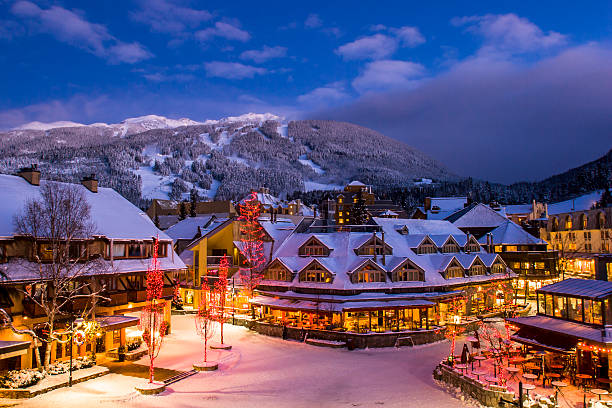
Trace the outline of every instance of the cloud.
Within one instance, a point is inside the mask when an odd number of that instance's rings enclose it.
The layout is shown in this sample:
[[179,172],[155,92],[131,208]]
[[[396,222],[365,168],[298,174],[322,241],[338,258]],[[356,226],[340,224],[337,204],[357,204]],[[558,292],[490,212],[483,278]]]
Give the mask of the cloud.
[[346,92],[344,84],[341,82],[335,82],[325,86],[317,88],[305,94],[300,95],[297,99],[299,103],[307,106],[312,109],[319,109],[337,104],[337,103],[345,101],[349,99],[350,95]]
[[240,54],[240,59],[251,60],[257,63],[262,63],[268,60],[275,58],[280,58],[286,56],[287,51],[287,47],[277,46],[271,47],[267,46],[263,46],[262,50],[251,50],[245,51]]
[[510,14],[496,15],[489,14],[482,16],[470,16],[451,19],[451,23],[456,26],[465,26],[467,31],[481,36],[484,40],[484,45],[481,52],[502,52],[521,53],[537,51],[561,46],[566,44],[567,40],[566,36],[554,31],[549,31],[546,33],[533,23],[526,19],[511,13]]
[[391,30],[401,42],[403,46],[411,47],[415,47],[421,44],[425,43],[426,40],[417,27],[405,26],[397,29],[392,28]]
[[387,57],[393,54],[397,48],[397,42],[395,39],[383,34],[375,34],[371,36],[365,37],[343,45],[337,48],[335,52],[346,60],[371,59],[379,59]]
[[156,32],[176,34],[183,34],[190,30],[198,27],[204,22],[209,21],[212,17],[211,13],[206,10],[196,9],[182,5],[180,1],[166,0],[139,0],[140,9],[130,13],[130,17],[135,21],[148,25],[152,31]]
[[478,55],[459,62],[437,76],[428,78],[415,88],[367,95],[347,106],[314,113],[313,117],[348,121],[372,128],[404,142],[429,154],[458,174],[492,181],[507,182],[542,179],[602,156],[611,148],[612,108],[609,97],[612,93],[612,49],[595,43],[566,49],[555,55],[545,57],[535,62],[524,62],[514,58],[502,59]]
[[353,80],[352,85],[359,93],[363,93],[375,91],[376,92],[414,87],[417,83],[417,78],[421,77],[425,70],[424,66],[420,64],[411,62],[395,60],[381,60],[368,63],[360,76]]
[[105,59],[112,63],[128,63],[132,64],[150,58],[154,56],[146,48],[137,42],[129,43],[123,42],[112,36],[104,25],[89,22],[82,16],[73,11],[57,6],[52,6],[46,10],[29,1],[19,1],[13,4],[11,11],[14,15],[26,21],[33,32],[42,32],[50,34],[58,40],[84,50],[92,54]]
[[374,59],[373,60],[386,58],[394,54],[399,46],[410,47],[415,47],[425,42],[425,39],[417,27],[406,26],[399,28],[389,28],[381,24],[373,26],[369,28],[374,31],[388,31],[389,34],[378,33],[370,36],[363,37],[338,47],[335,52],[346,60]]
[[208,77],[218,77],[228,79],[237,79],[252,78],[256,75],[266,74],[268,71],[264,68],[247,65],[235,62],[225,62],[215,61],[204,64]]
[[323,23],[320,17],[316,14],[309,14],[307,18],[304,23],[305,28],[317,28],[322,27]]
[[249,33],[231,24],[223,22],[216,22],[214,27],[212,27],[196,32],[195,37],[201,41],[207,41],[215,37],[219,37],[224,38],[230,40],[234,40],[242,42],[247,42],[251,37]]

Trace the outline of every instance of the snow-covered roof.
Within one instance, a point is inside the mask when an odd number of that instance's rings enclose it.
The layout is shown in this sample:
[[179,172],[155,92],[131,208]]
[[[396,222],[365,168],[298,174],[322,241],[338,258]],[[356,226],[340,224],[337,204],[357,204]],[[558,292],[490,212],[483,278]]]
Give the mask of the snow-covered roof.
[[572,212],[575,211],[583,211],[590,210],[601,198],[603,190],[592,192],[572,199],[560,202],[548,204],[548,214],[553,215]]
[[449,221],[459,228],[478,227],[496,227],[508,221],[506,217],[499,214],[499,213],[488,206],[481,203],[474,203],[470,205],[446,218]]
[[[194,239],[199,230],[204,235],[208,227],[212,225],[216,219],[218,226],[219,222],[214,216],[199,216],[197,217],[188,217],[180,221],[166,230],[166,233],[174,240],[184,239],[189,240]],[[225,221],[224,218],[221,222]]]
[[505,210],[506,214],[514,215],[515,214],[526,214],[530,213],[534,209],[533,208],[532,204],[520,204],[516,205],[507,205],[505,206]]
[[353,181],[352,181],[347,185],[350,186],[360,186],[358,187],[366,186],[365,184],[359,181],[355,180]]
[[[515,223],[507,219],[506,222],[500,225],[491,231],[493,244],[508,244],[515,245],[542,244],[546,244],[546,241],[540,239],[534,236]],[[487,237],[486,236],[481,237],[479,241],[482,245],[487,243]]]
[[[142,211],[114,190],[110,188],[98,187],[98,193],[93,193],[80,184],[72,184],[77,188],[81,190],[90,207],[91,219],[96,227],[95,234],[118,240],[149,240],[157,236],[162,240],[171,240],[168,235],[156,227],[151,219]],[[13,221],[14,216],[22,211],[27,201],[40,198],[40,187],[31,184],[19,176],[5,175],[0,175],[0,237],[11,237],[15,235],[15,227]],[[39,185],[43,186],[53,182],[46,180],[41,180]]]
[[431,197],[431,208],[438,207],[442,211],[447,211],[460,209],[464,207],[467,202],[467,197]]
[[398,216],[398,213],[395,212],[389,209],[387,209],[387,210],[380,214],[380,215],[385,216]]
[[[454,258],[467,269],[479,259],[488,268],[496,262],[504,263],[497,254],[490,254],[483,251],[471,253],[451,253],[417,254],[411,249],[429,237],[438,245],[442,246],[451,236],[463,246],[468,237],[455,226],[446,221],[402,219],[374,218],[374,221],[382,227],[381,231],[374,234],[381,242],[383,230],[385,242],[392,250],[392,255],[365,256],[357,255],[356,249],[373,238],[374,233],[342,231],[323,233],[293,231],[277,245],[266,247],[265,251],[273,251],[269,261],[278,260],[292,272],[293,278],[290,282],[272,281],[263,281],[262,284],[272,284],[276,286],[326,288],[340,290],[357,290],[390,288],[421,288],[464,284],[470,282],[483,282],[517,276],[506,268],[507,273],[446,279],[443,275],[445,269]],[[403,263],[407,261],[424,272],[425,281],[393,282],[387,277],[385,282],[353,283],[349,275],[369,263],[386,272],[385,276]],[[299,272],[313,262],[317,262],[334,276],[331,283],[299,282]],[[316,239],[331,250],[328,256],[299,256],[299,248],[311,239]],[[404,226],[410,231],[416,231],[407,235],[399,232]]]

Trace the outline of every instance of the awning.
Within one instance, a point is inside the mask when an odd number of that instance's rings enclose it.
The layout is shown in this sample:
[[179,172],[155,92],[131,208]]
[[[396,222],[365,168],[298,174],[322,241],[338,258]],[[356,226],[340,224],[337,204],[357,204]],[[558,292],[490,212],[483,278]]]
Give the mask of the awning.
[[118,330],[122,328],[134,326],[138,325],[140,319],[138,317],[119,315],[110,315],[108,316],[100,316],[95,319],[102,329],[107,331],[112,330]]
[[435,303],[425,300],[398,300],[385,302],[383,301],[374,301],[332,302],[319,302],[306,300],[286,299],[260,296],[254,298],[251,303],[262,306],[268,306],[274,308],[286,310],[309,310],[323,312],[340,312],[345,311],[378,310],[404,308],[434,307]]
[[577,345],[577,339],[571,337],[553,333],[535,330],[530,328],[521,328],[519,331],[510,337],[511,340],[539,349],[560,353],[568,354],[573,352]]
[[31,342],[29,341],[0,341],[0,359],[4,359],[26,354],[28,349],[30,348]]

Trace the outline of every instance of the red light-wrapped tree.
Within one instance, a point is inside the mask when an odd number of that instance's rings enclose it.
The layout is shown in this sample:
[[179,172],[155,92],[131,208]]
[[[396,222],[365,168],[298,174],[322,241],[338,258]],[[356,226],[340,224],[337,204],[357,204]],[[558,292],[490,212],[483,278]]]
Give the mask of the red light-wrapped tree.
[[[196,333],[204,339],[204,357],[203,364],[198,363],[193,365],[195,370],[202,370],[206,371],[215,370],[218,368],[218,363],[214,362],[209,362],[207,358],[208,340],[214,335],[214,331],[216,319],[216,314],[213,307],[209,307],[205,296],[200,302],[200,306],[196,315],[195,318]],[[202,292],[204,293],[206,289],[206,282],[202,286]],[[211,297],[214,297],[214,293],[211,293]]]
[[[261,206],[254,191],[240,204],[240,217],[238,218],[241,223],[240,230],[241,234],[242,252],[244,256],[243,265],[240,269],[240,276],[242,283],[248,292],[248,296],[252,298],[254,290],[263,278],[262,268],[265,263],[263,245],[264,231],[258,220],[261,213]],[[255,314],[253,308],[251,313]]]
[[224,324],[227,318],[226,307],[226,300],[228,281],[229,262],[227,257],[225,254],[221,259],[218,271],[218,278],[214,285],[213,298],[214,303],[213,308],[216,320],[220,326],[220,345],[213,347],[227,349],[232,347],[224,344]]
[[456,338],[457,336],[465,331],[465,327],[461,325],[461,318],[463,310],[465,306],[466,297],[461,296],[453,298],[450,302],[447,303],[447,309],[446,328],[445,337],[451,340],[450,360],[454,362]]
[[139,327],[143,331],[142,338],[148,349],[148,354],[150,362],[149,375],[149,383],[153,383],[154,377],[154,362],[158,355],[162,345],[164,337],[167,331],[167,323],[164,319],[163,313],[164,301],[161,299],[163,286],[163,271],[160,269],[158,257],[158,239],[156,239],[153,248],[153,258],[147,272],[147,297],[145,306],[141,313]]

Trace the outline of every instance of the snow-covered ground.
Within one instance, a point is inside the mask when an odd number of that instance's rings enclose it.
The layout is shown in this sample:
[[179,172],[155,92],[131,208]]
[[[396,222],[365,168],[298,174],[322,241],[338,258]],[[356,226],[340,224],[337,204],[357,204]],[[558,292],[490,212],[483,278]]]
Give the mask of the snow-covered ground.
[[325,170],[324,170],[317,164],[312,161],[312,160],[308,159],[306,154],[300,155],[298,161],[302,164],[306,166],[308,166],[312,168],[316,174],[321,175],[325,173]]
[[304,184],[305,187],[305,191],[322,190],[341,190],[345,187],[340,185],[334,184],[328,184],[311,181],[305,181]]
[[[144,380],[113,374],[39,396],[23,403],[24,407],[68,408],[73,407],[207,407],[368,407],[433,407],[440,408],[466,406],[436,385],[432,378],[432,370],[448,352],[449,344],[445,342],[413,348],[356,350],[322,348],[260,335],[245,328],[225,325],[225,342],[234,346],[231,351],[209,351],[209,358],[220,360],[220,371],[197,374],[172,385],[160,396],[139,396],[132,391],[135,384]],[[171,335],[167,337],[157,360],[158,366],[179,370],[190,370],[193,362],[202,357],[203,342],[195,335],[193,316],[173,316]],[[146,358],[137,363],[146,364]]]

